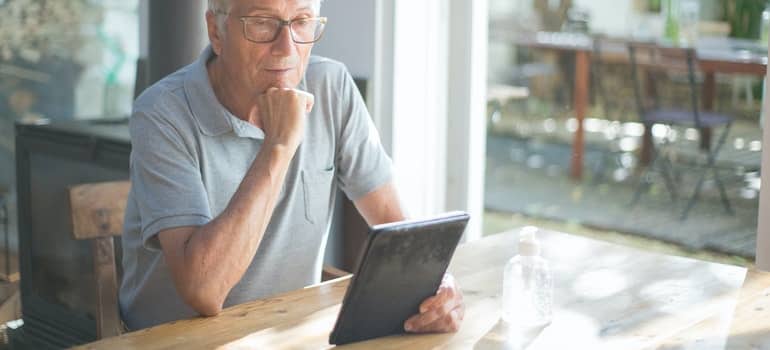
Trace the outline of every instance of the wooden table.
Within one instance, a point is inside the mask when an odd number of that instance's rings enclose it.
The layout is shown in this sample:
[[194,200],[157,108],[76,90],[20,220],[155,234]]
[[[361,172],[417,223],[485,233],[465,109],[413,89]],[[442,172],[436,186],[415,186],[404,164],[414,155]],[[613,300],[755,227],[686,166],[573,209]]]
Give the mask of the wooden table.
[[[555,307],[553,323],[544,328],[519,332],[508,329],[500,320],[501,290],[503,266],[516,252],[518,229],[459,246],[450,268],[463,289],[466,303],[466,318],[459,332],[452,334],[411,335],[393,336],[349,345],[341,348],[360,349],[447,348],[508,349],[515,345],[529,345],[529,349],[636,349],[661,347],[704,348],[706,343],[717,349],[747,346],[770,347],[770,273],[750,271],[740,267],[652,253],[563,233],[540,231],[544,254],[551,262],[555,284]],[[196,349],[329,348],[328,339],[348,283],[347,277],[262,300],[255,301],[226,309],[219,316],[179,321],[85,345],[84,349]]]
[[[552,50],[574,52],[575,56],[575,64],[573,94],[573,108],[577,122],[577,129],[574,134],[573,141],[570,174],[573,179],[581,179],[584,154],[584,135],[583,122],[589,105],[590,69],[590,56],[593,49],[593,39],[586,34],[576,33],[547,32],[527,33],[492,32],[493,37],[511,42],[516,45]],[[704,37],[698,40],[696,47],[700,70],[705,74],[701,100],[704,110],[712,110],[716,91],[715,73],[765,76],[768,59],[767,51],[757,52],[758,44],[752,41],[728,38]],[[625,54],[625,47],[606,47],[601,49],[618,59],[618,52]],[[710,133],[706,131],[702,144],[709,142]],[[645,135],[645,145],[652,141],[648,131]],[[642,160],[650,157],[647,155],[642,155]],[[628,61],[627,56],[623,60]]]

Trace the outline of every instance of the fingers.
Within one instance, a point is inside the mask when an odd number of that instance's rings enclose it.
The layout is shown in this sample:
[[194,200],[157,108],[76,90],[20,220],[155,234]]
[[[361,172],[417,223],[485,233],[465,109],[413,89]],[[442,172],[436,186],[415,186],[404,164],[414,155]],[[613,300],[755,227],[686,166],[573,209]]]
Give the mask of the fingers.
[[427,299],[423,304],[430,304],[425,308],[421,307],[420,313],[409,318],[404,324],[406,331],[417,332],[426,332],[435,331],[432,329],[444,329],[448,332],[451,327],[447,327],[441,326],[445,323],[451,324],[454,322],[451,318],[461,316],[463,311],[453,313],[454,309],[462,308],[462,296],[453,288],[445,288],[435,296]]
[[251,112],[260,122],[266,136],[265,140],[266,144],[279,144],[288,146],[292,150],[296,150],[302,139],[304,132],[306,118],[313,105],[314,101],[312,94],[295,89],[272,87],[257,97],[257,109]]
[[447,273],[443,276],[442,281],[440,285],[436,294],[438,298],[434,297],[428,298],[421,304],[420,308],[420,312],[424,312],[438,303],[444,302],[449,298],[455,297],[455,294],[459,294],[460,298],[462,298],[462,294],[459,288],[458,288],[452,275]]
[[420,313],[410,318],[407,322],[410,327],[415,330],[419,330],[432,323],[448,315],[458,305],[455,299],[451,299],[446,302],[437,305],[437,307],[430,308],[429,310]]
[[306,113],[310,113],[314,104],[314,96],[311,94],[305,91],[294,89],[299,96],[303,98],[304,98],[305,104],[305,111]]
[[[420,318],[423,314],[416,315],[409,319],[405,324],[405,330],[409,332],[420,333],[454,332],[458,331],[464,317],[464,305],[457,305],[456,307],[444,313],[436,318],[432,321],[427,323],[419,323],[428,320],[428,318]],[[432,313],[435,311],[433,310],[428,313]]]
[[310,93],[298,89],[288,88],[270,87],[262,94],[258,97],[258,101],[263,105],[267,102],[272,102],[270,96],[291,96],[297,99],[300,105],[304,107],[305,114],[310,113],[314,104],[314,96]]
[[463,296],[461,291],[457,286],[454,279],[451,275],[446,274],[443,279],[436,295],[428,298],[422,302],[419,308],[419,314],[410,317],[404,324],[405,330],[411,332],[453,332],[458,330],[464,316],[464,309]]
[[450,299],[455,297],[455,289],[450,287],[445,286],[441,286],[438,291],[436,295],[428,298],[420,304],[419,313],[423,313],[436,306],[445,303]]
[[459,330],[462,320],[462,316],[460,316],[464,313],[462,305],[450,311],[445,317],[435,321],[425,327],[426,332],[456,332]]
[[310,113],[314,104],[314,96],[311,94],[307,93],[308,99],[307,97],[306,104],[306,113]]

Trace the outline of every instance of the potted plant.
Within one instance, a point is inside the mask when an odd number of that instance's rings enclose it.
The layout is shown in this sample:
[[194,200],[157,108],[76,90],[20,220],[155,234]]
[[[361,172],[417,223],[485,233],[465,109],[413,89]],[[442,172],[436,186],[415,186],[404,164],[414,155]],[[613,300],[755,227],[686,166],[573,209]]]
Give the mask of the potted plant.
[[730,37],[749,39],[758,39],[760,30],[762,12],[765,8],[767,2],[764,0],[723,0],[725,18],[730,25]]

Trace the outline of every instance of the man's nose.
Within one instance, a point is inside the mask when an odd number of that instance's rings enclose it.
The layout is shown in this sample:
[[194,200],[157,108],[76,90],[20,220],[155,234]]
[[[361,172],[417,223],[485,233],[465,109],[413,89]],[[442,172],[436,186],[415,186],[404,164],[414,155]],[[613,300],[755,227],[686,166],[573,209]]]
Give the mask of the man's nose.
[[272,54],[276,56],[288,56],[292,54],[294,49],[294,43],[292,39],[290,26],[282,26],[276,39],[272,44]]

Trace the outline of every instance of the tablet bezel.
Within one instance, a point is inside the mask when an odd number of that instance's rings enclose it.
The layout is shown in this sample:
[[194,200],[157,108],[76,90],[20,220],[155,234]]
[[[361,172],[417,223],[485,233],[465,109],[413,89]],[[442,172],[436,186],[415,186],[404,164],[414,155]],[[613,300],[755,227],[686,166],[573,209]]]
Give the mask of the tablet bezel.
[[444,270],[436,278],[435,289],[437,289],[446,270],[457,246],[464,232],[470,217],[466,212],[454,211],[434,217],[422,219],[403,221],[378,225],[370,228],[363,251],[362,250],[358,265],[350,281],[343,299],[341,307],[332,332],[329,339],[329,344],[343,344],[348,342],[340,342],[340,337],[341,327],[346,326],[345,319],[349,316],[347,311],[350,307],[351,299],[358,296],[358,289],[363,288],[357,283],[361,271],[365,271],[368,265],[372,263],[370,257],[372,248],[379,238],[383,235],[390,233],[403,233],[406,231],[419,231],[424,232],[425,229],[432,226],[436,229],[440,229],[450,226],[460,225],[457,236],[453,237],[455,241],[447,261],[443,262]]

